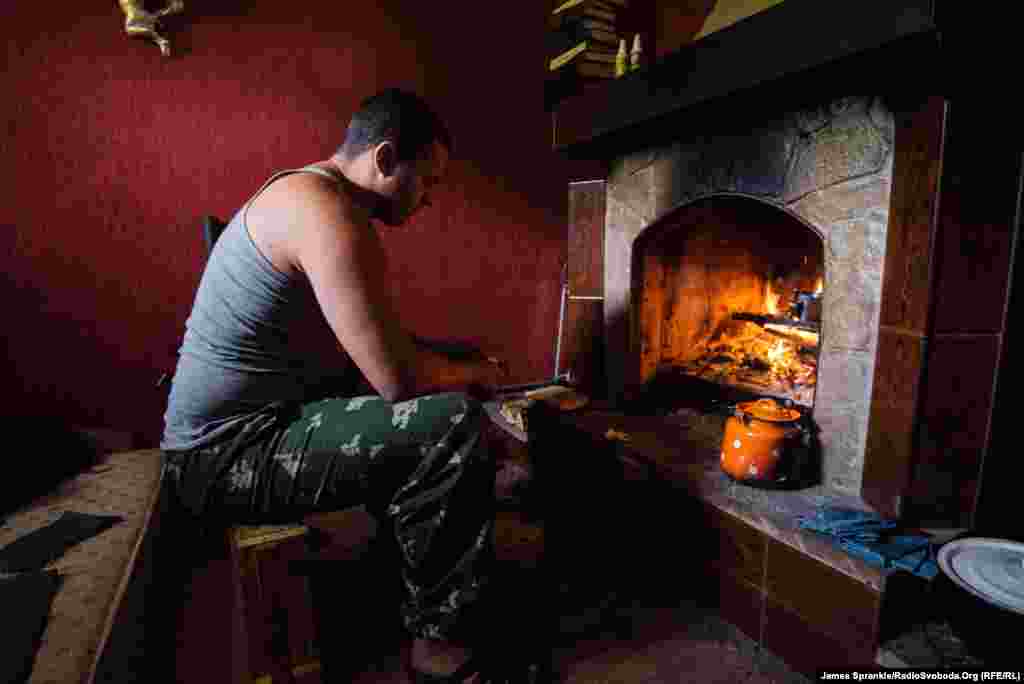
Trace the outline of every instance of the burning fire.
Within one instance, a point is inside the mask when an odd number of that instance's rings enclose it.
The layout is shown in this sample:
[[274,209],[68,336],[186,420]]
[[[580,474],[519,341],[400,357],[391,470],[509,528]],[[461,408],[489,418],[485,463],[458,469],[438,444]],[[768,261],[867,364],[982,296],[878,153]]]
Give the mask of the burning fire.
[[765,304],[765,309],[768,314],[774,316],[780,315],[779,306],[781,295],[780,293],[776,293],[772,287],[771,281],[766,281]]
[[816,295],[821,295],[823,291],[824,285],[823,277],[819,277],[817,280],[814,293]]
[[[783,325],[726,319],[710,337],[699,356],[684,365],[683,371],[718,383],[744,387],[761,393],[790,398],[796,402],[808,406],[812,405],[817,372],[818,333]],[[781,294],[775,291],[770,282],[766,285],[763,307],[768,316],[781,317],[788,310]],[[818,278],[815,289],[819,294],[823,289],[823,279]]]
[[789,364],[789,355],[785,343],[780,339],[775,344],[767,353],[767,359],[771,367],[772,372],[778,375],[782,375],[787,372]]

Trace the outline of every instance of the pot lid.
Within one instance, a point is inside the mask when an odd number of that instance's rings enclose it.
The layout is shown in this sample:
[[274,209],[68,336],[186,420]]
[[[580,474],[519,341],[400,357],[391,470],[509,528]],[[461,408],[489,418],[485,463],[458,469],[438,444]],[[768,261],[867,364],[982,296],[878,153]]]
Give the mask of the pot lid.
[[999,607],[1024,615],[1024,544],[993,538],[972,537],[959,539],[943,545],[938,551],[937,558],[940,567],[946,576],[973,595]]
[[798,410],[784,407],[772,399],[761,399],[756,401],[740,403],[736,406],[744,412],[749,414],[758,419],[771,422],[789,422],[794,421],[800,418],[801,414]]

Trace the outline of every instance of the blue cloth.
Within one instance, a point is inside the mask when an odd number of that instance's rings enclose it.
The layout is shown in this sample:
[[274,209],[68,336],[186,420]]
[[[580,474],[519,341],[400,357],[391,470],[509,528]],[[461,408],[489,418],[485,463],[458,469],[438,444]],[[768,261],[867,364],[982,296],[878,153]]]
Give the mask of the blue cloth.
[[936,576],[938,569],[929,537],[921,534],[897,534],[897,522],[884,519],[874,513],[854,509],[822,505],[811,515],[798,517],[798,528],[807,529],[832,537],[836,544],[846,552],[882,569],[899,568],[929,580]]

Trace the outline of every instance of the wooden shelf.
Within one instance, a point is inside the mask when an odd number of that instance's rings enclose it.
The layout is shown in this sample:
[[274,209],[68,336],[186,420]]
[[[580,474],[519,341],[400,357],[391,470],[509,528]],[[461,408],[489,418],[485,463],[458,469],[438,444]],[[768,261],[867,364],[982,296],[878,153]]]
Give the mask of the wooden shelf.
[[[788,0],[781,4],[739,22],[672,53],[645,68],[560,101],[554,112],[553,148],[572,157],[608,156],[609,139],[633,133],[642,124],[645,131],[655,122],[677,112],[743,92],[764,98],[775,95],[782,82],[798,91],[807,87],[808,81],[793,81],[798,74],[813,77],[817,86],[834,82],[845,90],[879,86],[896,78],[935,72],[939,43],[937,0],[910,0],[896,4],[885,0],[861,0],[857,2],[823,3],[818,0]],[[833,67],[846,68],[841,80],[834,78]],[[825,65],[831,67],[824,78],[820,71]]]
[[[564,68],[552,72],[547,69],[547,58],[545,64],[544,99],[546,112],[552,112],[565,100],[588,95],[595,91],[601,91],[616,78],[583,77],[579,76],[570,68]],[[631,46],[634,34],[640,34],[646,60],[654,56],[656,0],[631,0],[617,11],[616,30],[618,37],[627,41],[627,49]],[[558,0],[553,0],[550,4],[552,9],[562,3]]]

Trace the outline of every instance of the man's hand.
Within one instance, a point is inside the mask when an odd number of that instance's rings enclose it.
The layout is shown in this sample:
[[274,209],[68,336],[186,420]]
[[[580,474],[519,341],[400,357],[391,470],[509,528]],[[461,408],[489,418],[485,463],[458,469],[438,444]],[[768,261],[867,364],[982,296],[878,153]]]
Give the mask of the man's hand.
[[499,388],[508,383],[509,374],[507,364],[493,357],[485,358],[471,361],[472,367],[472,378],[467,391],[473,397],[483,401],[492,399]]

